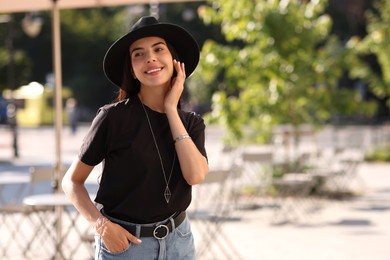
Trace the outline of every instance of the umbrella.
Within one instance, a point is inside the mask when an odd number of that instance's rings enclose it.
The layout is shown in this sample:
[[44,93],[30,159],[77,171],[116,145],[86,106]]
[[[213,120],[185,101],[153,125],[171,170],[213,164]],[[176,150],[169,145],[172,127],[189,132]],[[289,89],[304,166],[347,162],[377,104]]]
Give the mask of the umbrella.
[[195,2],[200,0],[35,0],[31,1],[21,0],[2,0],[0,3],[0,13],[23,12],[45,10],[49,10],[53,9],[53,3],[57,2],[56,5],[59,9],[67,9],[88,8],[99,7],[128,5],[133,4],[139,4],[143,3],[148,4],[168,2]]

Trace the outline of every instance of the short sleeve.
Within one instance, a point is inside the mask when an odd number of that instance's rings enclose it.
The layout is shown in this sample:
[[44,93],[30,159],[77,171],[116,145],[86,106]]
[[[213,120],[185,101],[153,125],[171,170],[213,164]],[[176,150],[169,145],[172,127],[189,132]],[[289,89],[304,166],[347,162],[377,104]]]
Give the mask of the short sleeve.
[[84,139],[79,152],[79,159],[83,162],[88,165],[94,166],[100,163],[104,159],[107,152],[107,139],[108,119],[107,114],[108,116],[108,112],[105,108],[100,108],[92,122],[92,123]]
[[184,124],[188,132],[199,151],[206,159],[207,157],[207,153],[205,147],[205,129],[206,127],[203,118],[199,115],[193,112],[190,112],[185,115],[181,115]]

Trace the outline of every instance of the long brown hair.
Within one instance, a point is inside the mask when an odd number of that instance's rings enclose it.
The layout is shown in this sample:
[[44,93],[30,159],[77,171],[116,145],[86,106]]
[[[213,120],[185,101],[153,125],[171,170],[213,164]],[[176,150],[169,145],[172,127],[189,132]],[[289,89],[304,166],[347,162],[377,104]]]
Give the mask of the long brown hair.
[[[120,101],[130,97],[138,94],[140,90],[140,81],[137,79],[135,79],[132,73],[132,69],[130,57],[130,54],[127,52],[124,58],[123,75],[122,82],[122,86],[119,91],[117,98],[118,101]],[[173,47],[174,46],[167,41],[166,40],[167,46],[172,56],[172,58],[180,61],[180,58],[176,51],[177,50]],[[176,77],[176,71],[175,68],[173,73],[172,78]],[[180,103],[179,101],[178,108],[180,108]]]

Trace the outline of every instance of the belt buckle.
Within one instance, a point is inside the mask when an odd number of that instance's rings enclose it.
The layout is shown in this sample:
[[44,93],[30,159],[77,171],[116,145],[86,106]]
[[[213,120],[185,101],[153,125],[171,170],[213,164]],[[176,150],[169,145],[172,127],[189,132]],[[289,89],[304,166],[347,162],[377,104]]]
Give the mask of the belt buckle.
[[[155,238],[160,240],[166,238],[169,233],[169,229],[168,226],[161,224],[163,225],[158,225],[153,231],[153,235]],[[165,233],[164,235],[164,231],[165,229]],[[161,233],[163,234],[160,234]]]

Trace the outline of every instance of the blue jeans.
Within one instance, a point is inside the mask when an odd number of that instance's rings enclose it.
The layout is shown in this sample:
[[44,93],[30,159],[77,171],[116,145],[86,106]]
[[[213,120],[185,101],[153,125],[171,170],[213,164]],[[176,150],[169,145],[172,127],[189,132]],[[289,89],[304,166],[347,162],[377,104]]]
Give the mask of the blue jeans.
[[[165,238],[160,240],[153,237],[142,237],[142,242],[140,245],[130,244],[129,247],[122,251],[113,253],[108,251],[99,235],[95,235],[95,259],[98,260],[163,260],[195,260],[195,250],[194,241],[188,217],[183,221],[178,227],[174,227],[174,223],[172,217],[170,220],[174,228],[174,230]],[[140,229],[144,226],[155,226],[167,221],[169,219],[163,221],[149,224],[138,224],[122,221],[108,216],[106,217],[122,225],[133,225],[137,226],[137,234],[132,234],[139,238]]]

